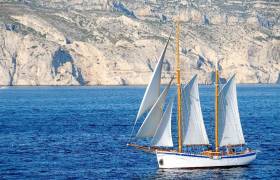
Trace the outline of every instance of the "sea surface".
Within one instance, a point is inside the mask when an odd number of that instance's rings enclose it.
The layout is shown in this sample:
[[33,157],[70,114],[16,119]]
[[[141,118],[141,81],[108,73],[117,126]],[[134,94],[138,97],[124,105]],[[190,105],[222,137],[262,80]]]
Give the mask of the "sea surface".
[[[238,89],[238,101],[243,129],[248,146],[258,151],[257,158],[252,164],[246,167],[181,170],[162,170],[158,169],[155,155],[136,150],[126,146],[144,91],[144,87],[18,87],[0,89],[0,179],[84,179],[186,179],[204,179],[208,178],[227,179],[280,179],[280,85],[240,85]],[[200,86],[200,96],[202,109],[209,138],[213,144],[214,110],[214,88],[210,86]],[[176,126],[175,116],[173,116],[173,130]],[[175,87],[172,87],[171,94],[175,94]],[[136,128],[142,123],[140,119]],[[174,144],[177,141],[174,133]]]

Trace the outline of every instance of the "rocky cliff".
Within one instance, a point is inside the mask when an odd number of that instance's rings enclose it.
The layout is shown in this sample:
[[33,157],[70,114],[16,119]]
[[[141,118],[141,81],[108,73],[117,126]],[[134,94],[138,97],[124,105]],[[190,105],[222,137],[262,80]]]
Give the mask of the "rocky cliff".
[[[256,1],[234,0],[221,1],[201,0],[196,1],[188,0],[137,0],[133,1],[125,0],[121,1],[99,0],[0,0],[0,85],[121,85],[146,84],[149,80],[158,57],[170,33],[174,27],[174,17],[179,14],[181,21],[181,45],[182,75],[183,81],[189,80],[193,74],[198,74],[200,83],[212,83],[214,63],[218,60],[222,78],[227,78],[232,74],[237,73],[238,83],[272,83],[279,82],[280,62],[280,3],[276,0],[260,0]],[[174,73],[174,57],[175,45],[173,38],[167,51],[163,74],[163,82],[167,82]]]

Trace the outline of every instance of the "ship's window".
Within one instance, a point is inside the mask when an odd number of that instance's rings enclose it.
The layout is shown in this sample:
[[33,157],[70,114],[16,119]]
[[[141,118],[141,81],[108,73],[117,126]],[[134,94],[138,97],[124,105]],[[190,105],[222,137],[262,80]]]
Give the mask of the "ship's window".
[[159,162],[160,165],[163,165],[163,159],[160,159]]

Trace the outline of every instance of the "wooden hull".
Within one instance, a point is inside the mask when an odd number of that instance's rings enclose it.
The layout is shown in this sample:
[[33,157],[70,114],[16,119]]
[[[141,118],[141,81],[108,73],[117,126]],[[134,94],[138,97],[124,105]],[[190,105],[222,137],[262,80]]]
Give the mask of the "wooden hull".
[[163,152],[157,151],[156,154],[159,167],[160,168],[202,168],[221,167],[242,166],[247,165],[256,159],[256,153],[254,152],[250,152],[242,154],[236,155],[214,156],[210,156],[198,155],[183,153],[167,152]]

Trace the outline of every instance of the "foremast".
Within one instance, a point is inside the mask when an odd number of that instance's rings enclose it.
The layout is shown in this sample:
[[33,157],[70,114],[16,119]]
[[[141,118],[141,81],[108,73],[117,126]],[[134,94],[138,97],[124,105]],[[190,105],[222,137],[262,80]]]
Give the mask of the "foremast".
[[179,47],[180,29],[180,24],[179,19],[177,19],[176,24],[176,70],[177,88],[177,92],[178,96],[177,101],[177,111],[178,135],[178,152],[181,153],[182,151],[182,130],[181,126],[182,122],[181,105],[181,90],[180,73],[180,56]]
[[217,62],[215,69],[215,150],[218,154],[219,150],[218,135],[218,114],[219,116],[218,111],[218,104],[219,88],[219,75],[218,68],[218,64]]

